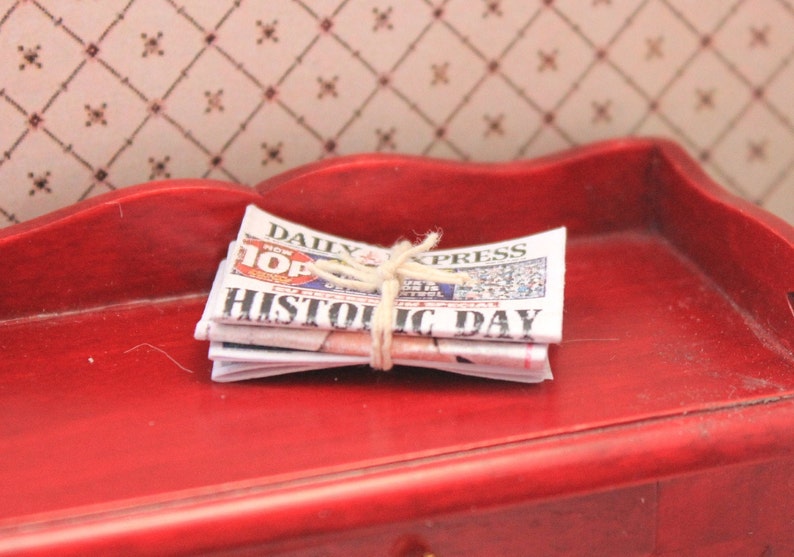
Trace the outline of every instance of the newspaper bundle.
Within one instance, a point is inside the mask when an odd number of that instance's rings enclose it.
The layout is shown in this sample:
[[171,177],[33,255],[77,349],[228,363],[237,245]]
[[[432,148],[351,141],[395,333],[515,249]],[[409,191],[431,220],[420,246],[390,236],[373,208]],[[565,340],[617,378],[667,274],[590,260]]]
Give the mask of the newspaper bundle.
[[[370,335],[372,316],[381,298],[378,292],[361,292],[336,285],[312,272],[314,263],[325,260],[350,261],[375,268],[389,259],[390,250],[320,232],[280,218],[254,206],[248,206],[238,235],[219,267],[203,314],[195,330],[195,338],[210,341],[209,358],[213,360],[212,379],[223,382],[369,363],[372,347]],[[466,274],[471,278],[464,285],[404,278],[393,308],[391,358],[396,365],[428,367],[463,374],[522,382],[539,382],[552,377],[548,361],[548,344],[561,341],[564,286],[566,229],[560,229],[498,243],[426,252],[414,258],[419,263],[431,268]]]

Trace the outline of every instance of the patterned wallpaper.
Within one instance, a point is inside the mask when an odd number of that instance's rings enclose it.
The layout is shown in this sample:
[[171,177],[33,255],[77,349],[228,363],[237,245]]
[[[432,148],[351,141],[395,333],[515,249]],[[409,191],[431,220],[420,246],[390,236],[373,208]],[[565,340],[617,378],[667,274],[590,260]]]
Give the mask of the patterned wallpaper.
[[723,185],[794,223],[794,0],[14,0],[0,0],[0,225],[9,225],[107,191],[144,181],[178,177],[205,177],[251,184],[292,167],[325,157],[368,151],[389,151],[457,159],[490,161],[529,158],[600,139],[632,135],[666,136],[680,142]]

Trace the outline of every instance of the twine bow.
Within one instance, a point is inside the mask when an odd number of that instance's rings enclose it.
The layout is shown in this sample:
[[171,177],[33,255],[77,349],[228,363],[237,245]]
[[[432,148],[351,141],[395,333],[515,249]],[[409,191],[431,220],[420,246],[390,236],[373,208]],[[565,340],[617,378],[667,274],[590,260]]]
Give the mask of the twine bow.
[[337,286],[369,293],[380,292],[381,296],[372,316],[371,328],[372,348],[370,366],[380,370],[390,370],[393,365],[391,354],[395,302],[400,293],[404,280],[408,278],[446,284],[464,284],[472,279],[465,273],[455,273],[430,267],[413,260],[413,258],[434,248],[440,239],[440,234],[434,232],[428,234],[422,242],[415,245],[406,240],[400,241],[391,248],[388,259],[380,265],[365,265],[355,260],[348,254],[341,256],[341,261],[329,260],[320,260],[309,265],[309,270],[319,277]]

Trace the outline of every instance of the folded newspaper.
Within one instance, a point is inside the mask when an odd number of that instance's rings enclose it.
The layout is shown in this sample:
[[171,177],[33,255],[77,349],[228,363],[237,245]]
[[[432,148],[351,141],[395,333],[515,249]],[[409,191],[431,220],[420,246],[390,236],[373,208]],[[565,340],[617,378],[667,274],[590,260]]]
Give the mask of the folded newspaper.
[[[323,262],[343,271],[349,266],[372,271],[375,277],[394,251],[313,230],[249,205],[237,237],[219,267],[202,316],[195,329],[195,338],[210,341],[209,356],[213,363],[212,380],[225,382],[327,368],[367,364],[373,361],[373,317],[382,301],[382,293],[356,290],[318,270]],[[397,295],[389,309],[389,359],[396,365],[426,367],[462,374],[529,383],[552,379],[548,358],[548,344],[561,342],[564,286],[566,230],[559,228],[538,234],[496,243],[452,249],[426,251],[412,257],[411,265],[451,279],[428,280],[401,276]],[[458,272],[467,279],[457,281]]]

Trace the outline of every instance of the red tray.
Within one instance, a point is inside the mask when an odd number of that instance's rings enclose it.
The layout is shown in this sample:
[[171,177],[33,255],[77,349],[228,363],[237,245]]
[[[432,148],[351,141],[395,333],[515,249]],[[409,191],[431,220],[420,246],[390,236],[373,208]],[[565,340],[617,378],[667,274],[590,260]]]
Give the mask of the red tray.
[[[160,554],[397,555],[616,554],[758,555],[794,551],[794,230],[782,221],[718,188],[677,146],[661,141],[627,140],[599,144],[535,161],[492,165],[434,161],[401,156],[365,155],[329,160],[288,172],[251,189],[213,181],[175,180],[126,188],[0,232],[0,456],[0,554]],[[444,246],[489,242],[565,225],[569,230],[564,341],[550,352],[555,381],[528,386],[405,367],[386,373],[363,368],[336,369],[234,384],[212,384],[206,344],[191,339],[214,271],[250,202],[318,229],[387,245],[400,236],[442,227]]]

